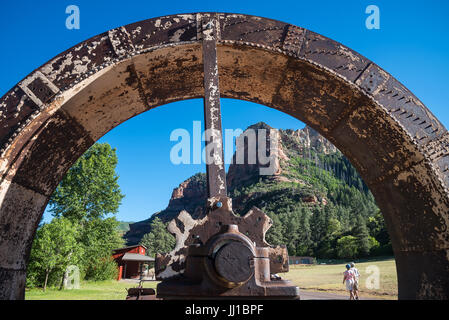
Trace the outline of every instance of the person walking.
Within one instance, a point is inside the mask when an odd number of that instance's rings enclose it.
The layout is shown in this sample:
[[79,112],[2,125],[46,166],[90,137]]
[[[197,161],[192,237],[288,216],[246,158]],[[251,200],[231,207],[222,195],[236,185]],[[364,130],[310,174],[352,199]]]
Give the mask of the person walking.
[[344,275],[343,280],[343,284],[346,284],[346,288],[349,292],[350,296],[349,300],[354,300],[353,288],[354,286],[354,274],[352,270],[351,269],[351,265],[347,263],[346,268],[347,270],[343,273]]
[[353,272],[354,276],[354,280],[353,291],[354,299],[359,300],[358,292],[359,290],[359,282],[360,274],[358,270],[355,266],[355,264],[356,263],[352,262],[349,264],[351,265],[351,269]]

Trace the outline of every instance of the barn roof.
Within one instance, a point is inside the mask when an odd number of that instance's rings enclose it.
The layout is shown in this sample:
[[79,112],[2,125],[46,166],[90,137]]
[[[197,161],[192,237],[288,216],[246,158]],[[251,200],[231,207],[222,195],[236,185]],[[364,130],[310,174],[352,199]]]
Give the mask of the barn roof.
[[116,249],[113,249],[114,253],[116,251],[126,250],[124,249],[129,249],[137,247],[140,247],[138,246],[145,248],[147,250],[148,248],[146,246],[139,244],[135,245],[133,245],[120,248]]
[[155,259],[151,257],[144,255],[133,253],[125,253],[122,258],[123,261],[131,261],[146,262],[150,262],[155,261]]

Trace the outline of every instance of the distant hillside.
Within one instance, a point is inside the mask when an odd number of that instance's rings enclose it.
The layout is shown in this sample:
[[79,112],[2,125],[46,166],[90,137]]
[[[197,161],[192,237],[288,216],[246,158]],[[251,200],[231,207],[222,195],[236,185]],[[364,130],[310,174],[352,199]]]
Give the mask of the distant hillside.
[[119,224],[117,228],[120,233],[123,234],[124,234],[130,230],[130,224],[134,224],[136,222],[131,222],[119,221]]
[[[286,243],[291,255],[301,255],[312,254],[322,256],[332,256],[331,249],[322,248],[324,239],[328,231],[329,223],[337,224],[332,241],[337,241],[337,234],[340,236],[351,235],[356,228],[365,230],[373,218],[383,226],[383,221],[372,195],[350,162],[326,139],[308,126],[300,130],[277,130],[279,151],[276,160],[275,174],[271,176],[259,176],[260,161],[255,164],[231,164],[227,173],[228,195],[233,198],[234,213],[243,215],[253,206],[260,208],[273,219],[274,224],[267,234],[267,240],[272,244]],[[206,174],[198,173],[180,184],[173,192],[169,204],[166,209],[143,221],[131,224],[125,238],[129,244],[138,243],[145,233],[149,232],[150,221],[156,216],[167,222],[174,218],[182,210],[187,210],[195,219],[200,214],[206,199]],[[271,127],[264,123],[258,123],[248,128],[257,129]],[[382,245],[388,243],[388,237],[384,237]],[[269,148],[267,143],[267,153]]]

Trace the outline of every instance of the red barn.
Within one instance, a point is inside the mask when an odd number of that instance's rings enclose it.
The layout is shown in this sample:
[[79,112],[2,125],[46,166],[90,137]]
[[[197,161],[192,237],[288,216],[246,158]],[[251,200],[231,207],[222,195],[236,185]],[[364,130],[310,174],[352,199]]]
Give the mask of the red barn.
[[133,245],[135,246],[130,246],[113,250],[113,259],[117,262],[119,270],[118,275],[118,280],[125,278],[131,278],[136,279],[140,278],[142,273],[144,264],[149,264],[155,260],[155,259],[145,255],[147,248],[141,245]]

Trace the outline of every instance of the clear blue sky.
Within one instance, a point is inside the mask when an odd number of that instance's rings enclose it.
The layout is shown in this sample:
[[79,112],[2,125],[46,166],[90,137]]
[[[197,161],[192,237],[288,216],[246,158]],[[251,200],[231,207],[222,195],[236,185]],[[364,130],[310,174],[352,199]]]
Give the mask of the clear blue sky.
[[[115,1],[2,1],[0,13],[1,46],[0,55],[0,95],[4,94],[21,79],[59,53],[92,36],[116,27],[141,20],[169,14],[204,11],[232,12],[256,15],[271,18],[301,26],[329,37],[344,44],[372,60],[393,75],[408,88],[448,127],[449,67],[449,1],[444,0],[412,1],[349,0],[341,1],[251,1],[193,1]],[[136,221],[148,218],[151,214],[165,208],[174,187],[194,173],[205,170],[204,165],[171,165],[169,158],[169,152],[174,143],[169,141],[171,130],[178,128],[192,129],[192,121],[203,119],[201,100],[192,100],[172,104],[149,111],[124,123],[103,137],[100,141],[109,143],[118,150],[119,162],[117,170],[120,177],[119,182],[126,197],[117,216],[119,220]],[[259,121],[264,121],[276,128],[300,128],[304,125],[295,119],[274,110],[254,104],[224,99],[222,103],[224,128],[242,128]],[[369,30],[365,28],[365,8],[372,3],[380,8],[381,18],[380,30]],[[65,8],[72,4],[79,6],[81,15],[81,29],[68,31],[65,26],[66,17]]]

